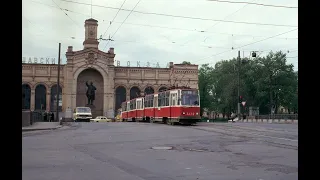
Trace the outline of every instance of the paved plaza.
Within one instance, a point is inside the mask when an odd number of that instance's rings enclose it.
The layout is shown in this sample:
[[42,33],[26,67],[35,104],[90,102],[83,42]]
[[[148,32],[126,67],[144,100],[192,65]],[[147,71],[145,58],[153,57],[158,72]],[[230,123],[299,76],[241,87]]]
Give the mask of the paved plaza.
[[160,124],[138,123],[127,123],[74,123],[70,126],[65,126],[56,130],[26,132],[22,132],[22,175],[24,180],[68,180],[72,179],[83,180],[216,180],[292,180],[298,179],[298,124],[233,123],[202,123],[195,126],[172,126]]

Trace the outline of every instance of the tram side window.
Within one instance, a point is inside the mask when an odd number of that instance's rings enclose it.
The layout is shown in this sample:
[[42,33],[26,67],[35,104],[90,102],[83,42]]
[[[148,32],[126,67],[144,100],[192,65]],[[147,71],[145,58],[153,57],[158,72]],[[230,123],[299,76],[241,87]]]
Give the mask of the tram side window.
[[176,104],[176,94],[171,94],[171,106],[175,106]]
[[158,98],[158,106],[160,106],[158,107],[165,106],[165,93],[159,93]]
[[144,103],[144,107],[148,107],[147,96],[146,95],[143,101]]
[[136,109],[136,100],[134,100],[133,103],[133,109]]
[[158,107],[158,97],[154,97],[154,107]]
[[144,106],[147,107],[148,107],[148,96],[145,96],[144,101]]
[[150,103],[150,106],[148,107],[153,107],[154,101],[154,95],[151,95],[149,99]]
[[165,92],[165,106],[169,106],[169,102],[170,92],[168,91],[169,92]]
[[141,109],[142,105],[142,102],[141,104],[142,101],[137,101],[137,109]]
[[146,96],[145,99],[145,104],[144,102],[145,106],[146,107],[150,107],[150,96]]
[[130,110],[134,109],[133,108],[133,103],[134,102],[130,101]]

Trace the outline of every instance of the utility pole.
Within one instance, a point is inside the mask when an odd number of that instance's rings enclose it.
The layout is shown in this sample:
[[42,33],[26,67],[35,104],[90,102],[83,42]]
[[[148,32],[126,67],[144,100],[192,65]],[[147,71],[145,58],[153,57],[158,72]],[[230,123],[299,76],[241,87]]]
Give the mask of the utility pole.
[[59,95],[60,91],[59,93],[60,83],[60,61],[61,47],[61,43],[59,43],[59,47],[58,60],[58,70],[57,81],[56,96],[56,101],[57,99],[56,106],[56,122],[59,122]]
[[240,68],[241,64],[240,51],[238,51],[238,120],[240,120],[241,111],[240,92]]

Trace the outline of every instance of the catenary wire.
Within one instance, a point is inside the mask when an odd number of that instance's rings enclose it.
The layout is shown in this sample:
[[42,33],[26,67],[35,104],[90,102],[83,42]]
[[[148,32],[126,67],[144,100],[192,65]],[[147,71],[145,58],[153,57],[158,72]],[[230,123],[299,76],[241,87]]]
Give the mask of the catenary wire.
[[210,56],[197,60],[197,62],[213,57],[218,55],[223,54],[227,52],[230,52],[237,49],[244,47],[260,42],[270,39],[271,39],[278,36],[292,32],[297,30],[298,29],[295,29],[288,31],[275,35],[269,37],[264,39],[252,42],[248,44],[243,45],[235,48],[231,50],[224,51]]
[[[166,14],[163,13],[147,12],[133,10],[132,12],[130,9],[122,9],[114,7],[105,6],[101,5],[93,5],[91,6],[99,7],[103,8],[112,9],[118,10],[119,9],[123,11],[127,11],[136,13],[152,15],[162,16],[179,18],[188,19],[198,20],[207,21],[215,21],[229,23],[234,23],[252,25],[270,26],[289,27],[297,27],[297,25],[289,25],[279,24],[261,23],[250,22],[240,21],[223,20],[206,18],[195,17],[185,16]],[[83,5],[92,5],[87,3],[78,2],[67,0],[61,0],[61,1]]]
[[[181,31],[185,31],[202,33],[217,34],[223,35],[244,36],[256,38],[263,37],[269,37],[267,36],[262,36],[245,34],[241,34],[233,33],[234,34],[229,33],[219,32],[207,31],[192,29],[177,28],[171,27],[154,25],[146,24],[140,24],[134,23],[126,22],[122,24],[138,26],[151,27],[157,28],[174,30]],[[82,15],[87,17],[91,17],[89,15],[78,12],[68,9],[61,8],[65,11],[73,13]],[[50,5],[35,1],[30,1],[32,2],[44,5],[50,7],[54,8],[58,8],[58,7]],[[275,38],[278,39],[299,39],[296,37],[278,37],[280,38]],[[113,23],[123,23],[121,22],[113,21]],[[106,20],[101,19],[104,21]],[[110,24],[109,22],[108,24]]]
[[206,0],[209,1],[217,2],[221,3],[225,3],[240,4],[254,5],[261,6],[269,7],[280,8],[285,8],[296,9],[299,7],[293,6],[289,6],[279,5],[265,4],[261,3],[257,3],[242,1],[235,1],[219,0]]
[[71,21],[79,27],[82,27],[74,21],[61,7],[53,0],[51,1],[54,2],[57,7],[68,17]]
[[120,11],[120,10],[123,6],[125,4],[126,0],[124,0],[122,4],[114,17],[110,23],[108,27],[104,33],[103,32],[102,38],[103,38],[108,30],[111,26],[117,16]]
[[[118,31],[122,26],[123,24],[128,18],[137,6],[140,2],[142,0],[139,0],[135,5],[127,16],[117,29],[113,34],[111,37],[112,39]],[[110,41],[109,40],[103,49],[103,52],[107,46],[108,45]]]

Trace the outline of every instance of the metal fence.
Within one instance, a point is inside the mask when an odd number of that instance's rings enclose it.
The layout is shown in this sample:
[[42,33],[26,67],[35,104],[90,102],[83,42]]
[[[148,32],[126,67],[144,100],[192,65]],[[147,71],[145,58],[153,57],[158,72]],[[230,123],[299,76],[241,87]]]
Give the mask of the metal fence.
[[32,123],[37,122],[53,122],[55,121],[54,114],[49,112],[39,111],[32,111],[30,114],[31,118],[30,116],[30,120]]
[[287,120],[298,120],[298,114],[271,114],[269,115],[259,115],[252,117],[248,117],[248,119],[272,119]]

